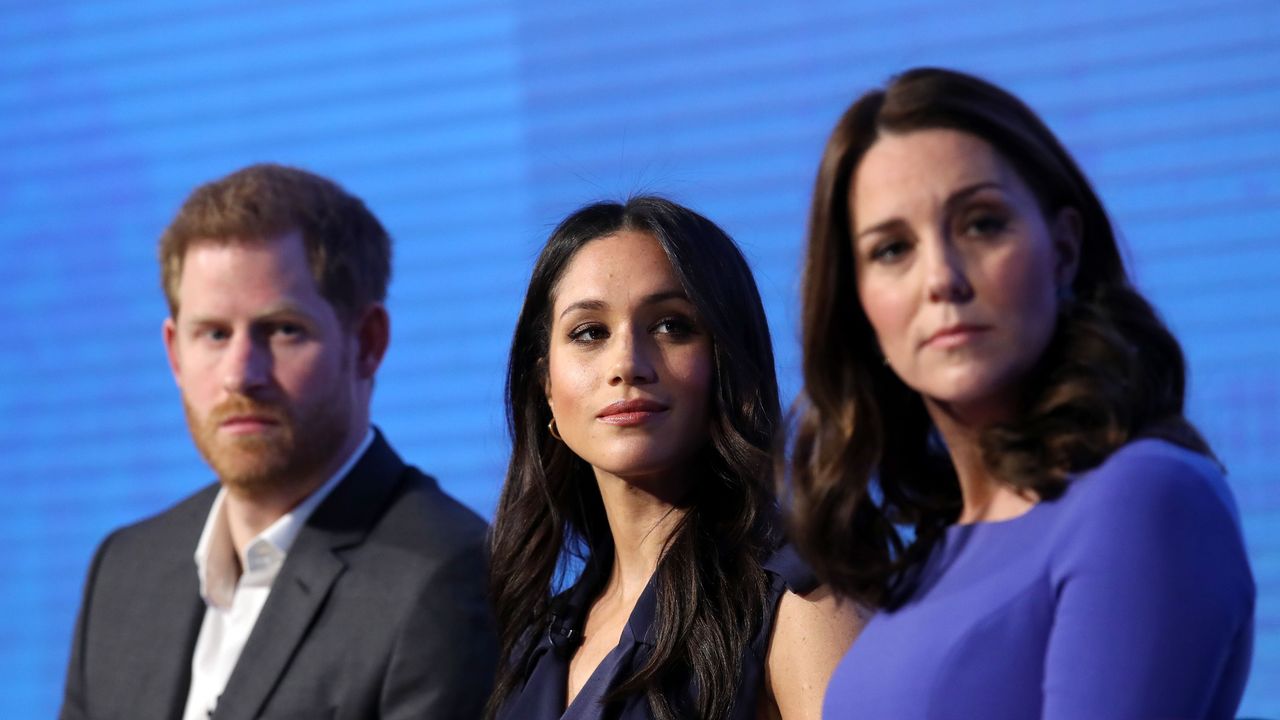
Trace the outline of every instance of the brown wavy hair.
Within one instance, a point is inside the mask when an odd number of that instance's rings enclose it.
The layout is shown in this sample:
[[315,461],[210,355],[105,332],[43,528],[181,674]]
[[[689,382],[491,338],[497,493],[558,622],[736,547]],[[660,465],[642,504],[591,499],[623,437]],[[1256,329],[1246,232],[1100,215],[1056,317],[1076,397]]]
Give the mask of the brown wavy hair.
[[[709,219],[666,199],[642,195],[626,202],[590,204],[569,216],[553,231],[536,262],[511,345],[506,388],[508,425],[514,446],[491,532],[491,592],[499,628],[502,658],[488,712],[491,718],[517,685],[528,653],[551,625],[553,595],[572,568],[585,566],[584,576],[605,577],[613,564],[613,541],[592,467],[549,433],[550,410],[543,391],[556,285],[577,252],[586,244],[624,229],[653,236],[663,249],[712,342],[713,366],[709,439],[696,461],[686,512],[670,535],[656,571],[656,647],[641,668],[608,695],[610,700],[643,691],[656,718],[725,718],[733,706],[742,657],[763,620],[768,582],[762,565],[778,544],[781,522],[773,492],[772,453],[781,419],[771,340],[758,290],[746,260],[731,239]],[[696,689],[693,699],[685,696],[690,677]]]
[[876,338],[858,300],[852,241],[851,187],[860,161],[881,134],[943,128],[965,132],[985,140],[1009,163],[1034,193],[1046,218],[1073,207],[1082,219],[1079,268],[1059,314],[1054,336],[1030,376],[1015,420],[983,430],[980,441],[985,464],[998,480],[1049,500],[1062,494],[1072,474],[1097,465],[1123,444],[1141,435],[1158,436],[1209,455],[1208,445],[1182,415],[1186,368],[1180,347],[1152,307],[1130,283],[1108,215],[1080,168],[1040,118],[1015,96],[979,78],[945,69],[915,68],[892,79],[886,87],[863,94],[841,117],[824,148],[811,207],[802,291],[803,392],[794,410],[797,424],[789,467],[790,521],[796,545],[821,578],[843,594],[874,606],[890,605],[910,589],[904,580],[962,508],[955,470],[937,438],[922,400],[881,361]]

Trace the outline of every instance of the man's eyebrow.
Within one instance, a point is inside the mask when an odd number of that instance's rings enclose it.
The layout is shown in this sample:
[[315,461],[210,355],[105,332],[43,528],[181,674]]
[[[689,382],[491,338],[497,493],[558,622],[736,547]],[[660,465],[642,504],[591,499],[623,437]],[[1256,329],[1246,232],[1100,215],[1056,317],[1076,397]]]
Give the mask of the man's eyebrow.
[[[640,301],[641,306],[656,304],[669,300],[676,299],[688,301],[687,295],[683,289],[670,289],[652,293],[643,297]],[[593,298],[586,298],[570,304],[559,314],[561,318],[575,310],[602,310],[608,308],[608,303],[602,300]]]
[[[311,318],[312,314],[300,305],[292,302],[282,302],[270,306],[254,314],[251,321],[256,322],[275,320],[285,316]],[[192,315],[185,318],[180,322],[183,324],[199,326],[199,325],[222,324],[227,322],[225,318],[215,315]]]
[[178,324],[184,326],[202,326],[226,324],[226,320],[216,315],[205,314],[201,315],[196,315],[181,313],[178,319]]
[[[951,194],[944,203],[944,207],[949,213],[955,205],[960,204],[974,194],[984,189],[991,188],[1001,189],[1002,187],[999,183],[993,180],[984,180],[964,187]],[[857,233],[855,239],[884,231],[903,222],[900,218],[894,217],[867,228]]]
[[294,316],[311,317],[312,313],[308,311],[300,304],[288,301],[284,301],[270,306],[253,315],[254,321],[263,320],[268,320],[284,316]]

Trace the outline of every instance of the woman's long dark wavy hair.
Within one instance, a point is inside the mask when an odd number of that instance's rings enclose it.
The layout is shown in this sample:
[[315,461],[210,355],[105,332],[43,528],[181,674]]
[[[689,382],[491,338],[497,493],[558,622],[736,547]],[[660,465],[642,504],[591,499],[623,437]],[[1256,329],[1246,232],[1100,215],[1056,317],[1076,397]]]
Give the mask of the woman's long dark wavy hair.
[[[591,241],[626,229],[647,234],[660,243],[712,343],[714,364],[708,441],[698,457],[684,515],[673,530],[656,571],[656,648],[641,668],[611,693],[611,698],[644,691],[656,717],[725,718],[732,707],[741,657],[762,622],[768,583],[762,564],[777,544],[781,525],[772,488],[772,454],[781,416],[770,335],[758,291],[747,262],[731,239],[710,220],[669,200],[643,195],[624,203],[595,203],[573,213],[554,230],[537,260],[512,342],[507,379],[507,417],[514,447],[492,529],[491,591],[499,627],[502,659],[488,714],[493,715],[517,685],[525,654],[550,624],[552,594],[574,559],[586,563],[586,572],[607,573],[613,561],[613,542],[592,468],[547,431],[551,415],[544,391],[554,298],[558,281],[577,252]],[[690,675],[697,691],[690,707],[683,705]]]
[[[825,146],[812,203],[802,293],[803,393],[796,406],[797,426],[790,462],[789,493],[793,539],[821,578],[841,593],[874,606],[891,605],[910,589],[905,580],[945,528],[957,519],[962,503],[954,467],[938,443],[922,400],[882,362],[875,336],[858,300],[852,241],[851,187],[861,159],[881,134],[941,128],[963,131],[987,141],[1032,189],[1046,218],[1073,207],[1082,219],[1080,261],[1069,299],[1064,299],[1053,338],[1028,380],[1016,420],[985,429],[980,439],[985,464],[1000,481],[1050,500],[1062,494],[1072,474],[1097,465],[1121,445],[1141,435],[1158,436],[1209,455],[1209,447],[1182,415],[1186,369],[1179,344],[1128,278],[1108,216],[1084,174],[1046,125],[1016,97],[981,79],[944,69],[917,68],[895,77],[885,89],[865,93],[842,116]],[[900,530],[911,528],[910,543]]]

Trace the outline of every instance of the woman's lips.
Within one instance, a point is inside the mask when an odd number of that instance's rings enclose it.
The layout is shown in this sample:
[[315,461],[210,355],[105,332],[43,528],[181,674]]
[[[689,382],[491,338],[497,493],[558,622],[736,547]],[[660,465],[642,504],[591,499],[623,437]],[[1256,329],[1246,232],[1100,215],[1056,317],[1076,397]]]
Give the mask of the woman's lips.
[[943,349],[947,349],[961,346],[970,342],[976,337],[990,330],[990,326],[970,324],[959,324],[940,329],[932,334],[921,345]]
[[613,403],[607,406],[598,413],[597,420],[607,424],[624,427],[640,425],[668,410],[667,406],[656,401],[645,399],[632,399]]

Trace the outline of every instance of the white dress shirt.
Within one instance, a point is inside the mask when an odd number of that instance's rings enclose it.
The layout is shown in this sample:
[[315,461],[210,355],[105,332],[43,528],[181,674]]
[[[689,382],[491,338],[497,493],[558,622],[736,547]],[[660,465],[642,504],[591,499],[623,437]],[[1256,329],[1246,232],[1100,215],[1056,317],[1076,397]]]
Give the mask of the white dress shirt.
[[219,490],[197,545],[194,557],[200,583],[200,592],[207,606],[192,658],[191,682],[183,720],[206,720],[211,716],[271,590],[272,585],[294,541],[311,514],[368,449],[375,436],[371,428],[362,442],[335,474],[294,508],[252,539],[237,560],[232,543],[224,506],[225,488]]

